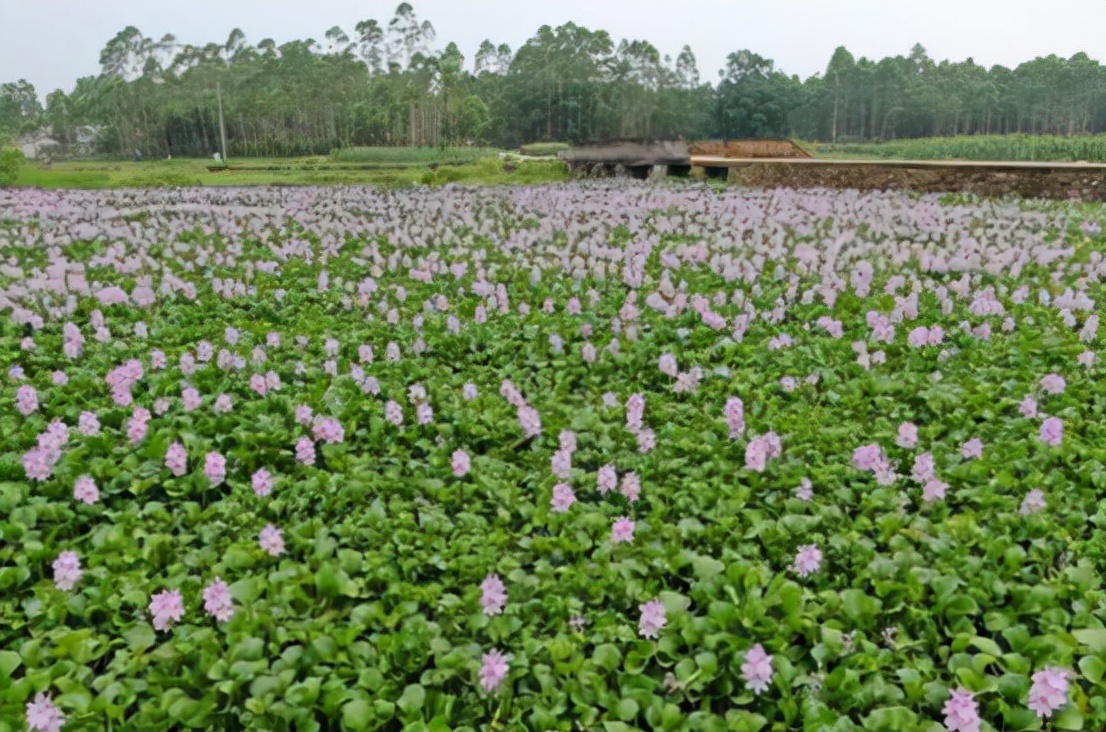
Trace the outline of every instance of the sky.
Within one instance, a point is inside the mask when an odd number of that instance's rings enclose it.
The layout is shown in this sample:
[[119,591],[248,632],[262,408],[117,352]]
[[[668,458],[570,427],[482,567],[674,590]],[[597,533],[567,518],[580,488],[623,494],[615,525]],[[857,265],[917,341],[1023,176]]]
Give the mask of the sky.
[[[1106,0],[697,0],[410,0],[420,19],[430,20],[438,32],[437,49],[456,41],[469,63],[483,38],[518,48],[543,24],[555,26],[569,21],[609,32],[614,40],[643,38],[674,58],[686,43],[696,52],[703,81],[716,80],[728,54],[744,47],[775,61],[777,68],[804,78],[823,71],[835,47],[845,45],[857,58],[907,54],[914,43],[921,43],[935,60],[973,58],[978,64],[1014,66],[1039,55],[1057,54],[1067,58],[1080,51],[1106,62]],[[0,83],[24,78],[34,84],[41,98],[56,87],[69,91],[78,77],[99,73],[99,52],[118,31],[131,24],[153,39],[172,32],[183,44],[223,43],[231,29],[239,26],[253,45],[268,36],[278,43],[311,37],[322,42],[325,31],[337,24],[352,36],[356,22],[373,17],[386,27],[400,1],[350,0],[0,0]]]

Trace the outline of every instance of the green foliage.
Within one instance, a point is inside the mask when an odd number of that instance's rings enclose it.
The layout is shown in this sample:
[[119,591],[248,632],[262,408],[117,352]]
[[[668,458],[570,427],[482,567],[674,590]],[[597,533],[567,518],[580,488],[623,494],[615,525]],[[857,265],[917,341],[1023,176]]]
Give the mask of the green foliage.
[[533,156],[552,156],[569,149],[570,144],[565,142],[537,142],[527,144],[520,146],[519,152],[524,155]]
[[451,147],[442,149],[430,147],[352,147],[333,150],[330,157],[335,161],[407,166],[424,165],[456,165],[477,162],[489,156],[494,157],[497,153],[495,149],[474,147]]
[[22,151],[16,148],[4,148],[0,150],[0,186],[9,186],[15,183],[18,177],[20,169],[23,165],[25,161]]
[[1106,162],[1106,134],[1066,136],[1024,135],[965,136],[898,140],[879,143],[815,144],[814,149],[818,157],[906,159],[949,159],[995,161],[1069,161]]

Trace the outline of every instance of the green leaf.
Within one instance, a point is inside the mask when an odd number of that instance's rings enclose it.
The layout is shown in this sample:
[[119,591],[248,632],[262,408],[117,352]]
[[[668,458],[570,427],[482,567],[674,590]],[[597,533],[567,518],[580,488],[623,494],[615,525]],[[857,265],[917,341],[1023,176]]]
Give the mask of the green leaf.
[[1106,674],[1106,662],[1096,656],[1086,656],[1081,658],[1078,665],[1083,676],[1094,684],[1100,684]]
[[876,709],[866,717],[863,724],[864,729],[876,732],[900,732],[907,730],[917,729],[917,715],[911,709],[901,706],[892,706]]
[[621,653],[615,645],[611,644],[604,644],[595,648],[592,655],[592,660],[596,665],[609,671],[612,671],[619,667],[622,659]]
[[152,647],[156,641],[156,634],[152,627],[147,623],[143,622],[139,622],[126,629],[122,634],[127,643],[129,648],[137,651]]
[[0,678],[10,678],[15,669],[21,665],[22,660],[18,653],[11,651],[0,651]]
[[1080,629],[1072,631],[1072,635],[1083,645],[1095,652],[1101,654],[1106,654],[1106,629]]
[[628,698],[622,698],[615,707],[615,712],[619,719],[629,722],[636,718],[640,709],[638,703],[632,699]]
[[1085,720],[1081,711],[1075,706],[1070,703],[1063,708],[1059,712],[1052,720],[1053,727],[1057,730],[1083,730]]
[[684,612],[691,606],[691,600],[687,596],[673,591],[663,591],[658,594],[659,601],[664,605],[667,616],[675,615]]
[[396,702],[396,706],[409,715],[413,715],[422,709],[425,699],[425,690],[421,685],[415,684],[410,684],[404,690],[400,697]]
[[344,730],[349,730],[355,732],[368,729],[373,720],[373,714],[371,705],[368,701],[361,699],[356,699],[346,703],[342,707],[342,718],[341,722]]

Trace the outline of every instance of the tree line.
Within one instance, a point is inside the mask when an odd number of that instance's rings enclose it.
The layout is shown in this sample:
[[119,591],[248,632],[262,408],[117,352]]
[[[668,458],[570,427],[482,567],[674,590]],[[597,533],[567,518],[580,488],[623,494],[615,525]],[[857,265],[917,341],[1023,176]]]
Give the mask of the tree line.
[[914,137],[1025,132],[1059,134],[1106,132],[1106,67],[1086,55],[1039,57],[1012,68],[931,59],[919,44],[906,54],[873,61],[838,47],[823,72],[803,80],[776,67],[775,62],[746,49],[730,53],[716,83],[703,80],[690,46],[671,59],[646,40],[613,40],[609,33],[572,24],[542,27],[517,50],[485,40],[470,61],[453,42],[432,51],[438,33],[405,1],[385,24],[368,18],[349,30],[334,26],[322,36],[279,44],[267,38],[254,45],[236,28],[223,43],[183,44],[170,34],[156,41],[129,25],[108,42],[99,56],[100,74],[78,79],[72,91],[53,90],[41,102],[33,86],[22,80],[0,86],[0,136],[12,137],[47,126],[62,145],[75,145],[81,129],[94,128],[97,151],[131,156],[210,155],[219,149],[218,105],[222,103],[230,156],[321,154],[339,147],[367,145],[404,146],[491,145],[508,148],[540,140],[574,141],[617,137],[764,138],[792,137],[822,141],[884,140]]

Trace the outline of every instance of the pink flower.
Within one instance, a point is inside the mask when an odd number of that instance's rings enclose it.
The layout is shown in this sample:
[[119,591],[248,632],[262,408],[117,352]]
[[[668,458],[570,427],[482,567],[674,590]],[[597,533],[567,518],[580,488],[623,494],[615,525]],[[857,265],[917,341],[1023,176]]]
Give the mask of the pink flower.
[[59,370],[52,372],[51,379],[52,383],[57,386],[64,386],[68,384],[68,376],[64,371]]
[[564,483],[559,483],[554,486],[551,501],[552,510],[557,513],[565,513],[576,500],[574,492],[570,486]]
[[187,387],[182,390],[182,401],[184,410],[189,412],[199,407],[201,402],[201,398],[199,393],[194,387]]
[[416,420],[419,425],[426,425],[432,423],[433,419],[433,409],[427,402],[422,402],[416,405]]
[[923,500],[927,502],[932,502],[945,499],[948,486],[946,483],[935,478],[932,478],[925,483],[923,490]]
[[613,464],[607,464],[599,469],[597,476],[597,481],[598,489],[601,494],[605,494],[615,489],[618,484],[618,478],[616,469]]
[[964,459],[977,459],[982,457],[983,449],[983,442],[978,438],[972,438],[963,444],[961,450],[961,454]]
[[261,396],[265,396],[268,390],[266,379],[262,374],[255,373],[251,376],[249,384],[251,389]]
[[1092,368],[1098,355],[1092,351],[1088,350],[1079,354],[1076,361],[1081,365],[1087,368]]
[[652,600],[638,606],[641,613],[639,620],[639,635],[645,638],[657,638],[660,630],[666,625],[666,613],[664,605],[657,600]]
[[129,420],[127,432],[130,444],[137,445],[146,435],[148,428],[148,421],[151,417],[150,412],[138,406],[134,411],[131,419]]
[[1040,379],[1040,384],[1043,390],[1052,395],[1056,395],[1064,392],[1066,388],[1066,382],[1063,377],[1055,373],[1051,373]]
[[224,456],[217,452],[210,452],[205,457],[204,473],[213,486],[217,486],[225,480],[226,474],[226,461]]
[[620,490],[621,494],[631,503],[635,502],[639,499],[641,487],[640,486],[640,480],[636,473],[632,472],[624,474],[621,481]]
[[159,631],[167,630],[173,623],[178,622],[182,619],[184,612],[182,596],[178,590],[166,590],[152,596],[148,609],[153,619],[152,623],[154,628]]
[[570,478],[572,465],[570,453],[562,449],[555,452],[551,459],[551,471],[557,477],[563,479]]
[[819,569],[820,567],[823,555],[819,548],[815,545],[804,545],[799,547],[794,562],[794,568],[800,577],[806,577]]
[[639,452],[646,454],[652,451],[656,445],[656,439],[654,431],[650,429],[642,429],[636,436],[639,449]]
[[35,732],[60,732],[67,719],[53,703],[49,695],[38,692],[33,701],[26,704],[26,723],[29,729]]
[[99,433],[100,425],[97,415],[89,411],[83,411],[80,415],[78,421],[78,431],[85,436],[93,436]]
[[942,711],[945,716],[945,725],[949,732],[979,732],[981,723],[978,705],[972,693],[962,688],[951,691],[951,697],[945,704]]
[[746,469],[758,472],[763,472],[766,467],[766,463],[769,456],[770,447],[767,441],[766,442],[762,436],[752,440],[747,444],[745,452],[745,465]]
[[612,544],[619,543],[632,543],[635,526],[635,523],[630,519],[626,517],[618,518],[613,524],[612,527],[610,540]]
[[393,400],[388,400],[385,406],[384,411],[386,420],[397,427],[401,426],[403,423],[403,416],[402,409],[398,403]]
[[470,471],[470,459],[466,452],[462,449],[458,449],[451,455],[451,467],[455,476],[459,478],[463,477]]
[[73,551],[64,551],[59,554],[52,564],[55,585],[58,590],[67,591],[71,590],[80,579],[83,573],[81,569],[78,556]]
[[73,495],[75,500],[91,505],[99,501],[100,495],[96,484],[90,476],[82,475],[75,481]]
[[270,370],[266,372],[265,377],[266,386],[268,391],[276,391],[281,389],[282,383],[279,375],[274,371]]
[[487,693],[495,692],[501,687],[509,671],[509,664],[510,656],[502,654],[494,648],[482,656],[482,663],[480,671],[480,685]]
[[570,454],[576,450],[577,446],[577,438],[575,432],[568,430],[562,430],[558,437],[558,441],[560,449]]
[[735,439],[745,432],[746,426],[744,416],[744,406],[743,401],[737,396],[728,398],[725,404],[724,411],[726,421],[729,432],[730,439]]
[[154,413],[158,416],[164,415],[169,409],[171,405],[170,400],[164,397],[156,399],[153,406]]
[[913,423],[905,422],[899,426],[896,444],[903,448],[909,449],[916,446],[918,439],[918,429]]
[[1047,667],[1033,674],[1027,706],[1041,718],[1049,717],[1057,709],[1067,703],[1068,683],[1068,677],[1071,672],[1067,670],[1054,667]]
[[214,409],[216,413],[225,414],[231,412],[233,408],[233,401],[231,395],[223,393],[219,395],[214,402]]
[[743,677],[749,689],[758,695],[767,689],[771,681],[773,672],[771,664],[773,656],[767,654],[762,646],[758,643],[751,647],[746,653],[741,669]]
[[517,412],[518,420],[525,436],[529,438],[535,437],[541,434],[542,425],[539,412],[531,406],[524,405],[517,408]]
[[187,469],[187,455],[185,449],[182,444],[178,442],[174,442],[168,447],[165,460],[165,464],[172,474],[177,477],[183,476]]
[[302,437],[295,443],[295,457],[298,462],[310,466],[315,465],[316,457],[315,445],[309,437]]
[[282,534],[275,526],[269,524],[260,531],[258,543],[261,549],[273,557],[277,557],[285,552],[285,547]]
[[1023,399],[1019,406],[1019,409],[1024,418],[1031,419],[1037,417],[1038,413],[1038,405],[1035,399],[1031,395],[1026,395]]
[[486,616],[493,616],[501,614],[507,602],[507,594],[503,582],[497,574],[489,574],[481,584],[481,605]]
[[809,479],[805,477],[801,479],[800,485],[795,492],[795,497],[799,500],[805,502],[811,501],[813,497],[813,487],[812,483]]
[[151,368],[154,370],[163,370],[166,366],[166,355],[161,351],[156,349],[150,352]]
[[627,400],[626,407],[627,412],[626,419],[627,430],[635,434],[643,428],[643,414],[645,406],[645,400],[643,395],[639,393],[635,393]]
[[227,622],[235,613],[229,589],[225,582],[217,576],[213,583],[207,586],[203,591],[204,610],[220,622]]
[[273,485],[273,479],[271,474],[264,468],[260,468],[252,475],[251,480],[253,490],[258,497],[263,497],[267,496],[271,493]]
[[314,435],[315,439],[331,444],[340,443],[344,441],[344,430],[340,422],[332,418],[327,418],[318,422],[314,428]]
[[1032,489],[1025,496],[1018,512],[1024,516],[1032,514],[1044,509],[1047,504],[1044,493],[1039,489]]
[[304,405],[298,405],[294,411],[294,418],[296,423],[305,426],[310,426],[312,422],[313,414],[311,407]]
[[670,377],[675,378],[679,372],[677,362],[675,356],[670,353],[665,353],[658,359],[658,367],[660,371]]
[[924,484],[934,479],[936,476],[934,459],[931,453],[927,452],[916,456],[914,462],[912,470],[912,477],[916,482]]
[[20,414],[26,417],[35,412],[39,406],[36,390],[31,386],[26,384],[19,387],[16,394],[16,407]]
[[908,342],[910,346],[917,348],[923,347],[928,344],[929,330],[924,326],[919,326],[912,330],[908,335]]
[[1039,432],[1039,438],[1044,444],[1055,447],[1061,445],[1063,438],[1063,423],[1058,417],[1048,417],[1041,425]]

